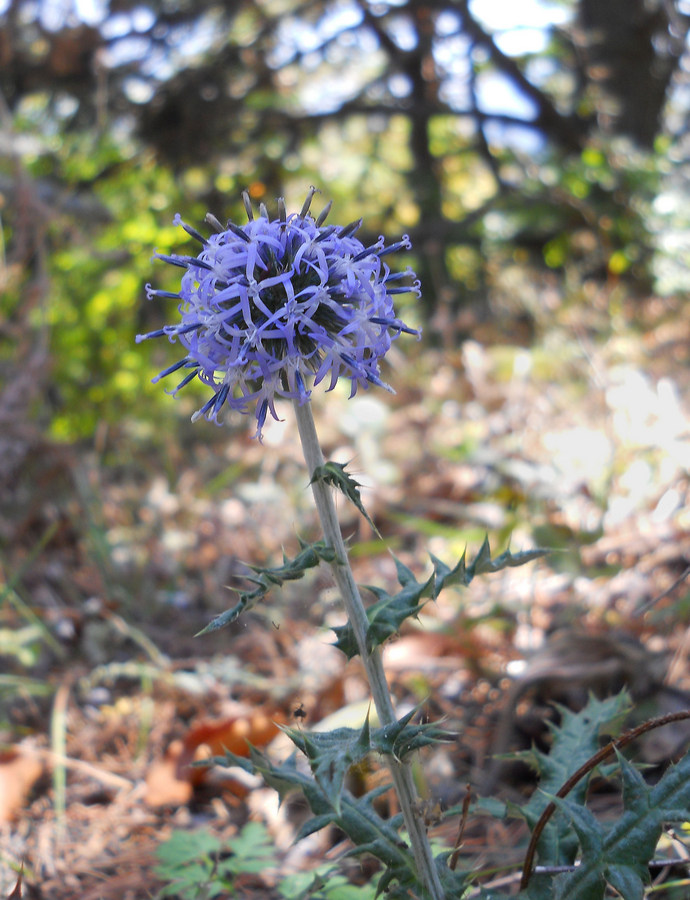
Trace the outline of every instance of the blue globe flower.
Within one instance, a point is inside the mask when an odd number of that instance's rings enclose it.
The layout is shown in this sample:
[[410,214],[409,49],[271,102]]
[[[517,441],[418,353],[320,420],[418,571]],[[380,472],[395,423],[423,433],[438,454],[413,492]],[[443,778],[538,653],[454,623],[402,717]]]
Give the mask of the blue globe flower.
[[283,199],[278,200],[279,216],[271,220],[263,203],[255,219],[248,195],[243,194],[249,222],[241,227],[229,222],[225,228],[210,214],[205,219],[218,231],[207,239],[176,216],[174,221],[203,246],[197,257],[156,254],[157,258],[185,270],[178,294],[146,287],[148,297],[179,299],[180,321],[136,338],[136,342],[164,336],[183,345],[187,355],[156,375],[154,383],[176,371],[186,373],[173,395],[196,377],[213,389],[213,396],[193,415],[218,422],[224,406],[241,413],[255,412],[259,439],[269,411],[276,420],[275,397],[308,402],[313,387],[326,379],[330,391],[342,376],[351,381],[351,396],[371,383],[392,391],[380,378],[378,363],[401,332],[420,335],[394,315],[393,295],[410,292],[420,297],[419,284],[411,268],[393,275],[382,257],[411,246],[408,237],[386,246],[383,236],[367,248],[355,236],[362,219],[344,227],[323,224],[330,209],[330,203],[315,220],[309,212],[314,191],[312,187],[300,212],[287,216]]

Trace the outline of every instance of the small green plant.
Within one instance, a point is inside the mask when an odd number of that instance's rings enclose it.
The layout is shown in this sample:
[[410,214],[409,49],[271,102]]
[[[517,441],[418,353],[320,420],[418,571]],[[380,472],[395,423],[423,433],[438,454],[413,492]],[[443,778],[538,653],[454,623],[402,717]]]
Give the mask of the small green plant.
[[[159,891],[158,898],[175,897],[185,900],[208,900],[221,894],[228,896],[238,895],[242,892],[236,889],[239,876],[259,873],[275,868],[276,856],[272,840],[265,826],[257,822],[248,822],[236,837],[224,842],[208,830],[203,828],[191,831],[177,830],[157,849],[158,862],[154,873],[168,884]],[[275,873],[276,890],[287,900],[375,900],[377,878],[363,886],[354,886],[331,864],[318,866],[315,870],[287,875]]]
[[204,900],[212,898],[223,892],[231,893],[236,876],[243,873],[257,873],[271,867],[275,861],[275,850],[264,826],[256,822],[249,822],[237,836],[224,843],[206,828],[189,831],[177,830],[158,849],[159,864],[155,869],[156,876],[170,883],[159,892],[159,898],[175,896],[190,900]]

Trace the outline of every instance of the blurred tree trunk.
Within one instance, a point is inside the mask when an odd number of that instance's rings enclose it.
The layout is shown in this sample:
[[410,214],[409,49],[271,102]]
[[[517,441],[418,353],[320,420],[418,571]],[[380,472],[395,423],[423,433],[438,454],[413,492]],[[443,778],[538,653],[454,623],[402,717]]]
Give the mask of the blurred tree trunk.
[[433,54],[435,33],[435,8],[427,3],[421,2],[409,5],[409,11],[414,27],[416,43],[413,48],[402,51],[386,28],[384,20],[371,14],[364,3],[361,7],[364,19],[375,33],[390,62],[391,71],[398,71],[406,76],[411,87],[406,112],[410,125],[409,147],[413,161],[409,185],[419,212],[419,221],[415,229],[414,247],[418,257],[417,274],[424,287],[422,295],[426,318],[430,319],[441,303],[447,303],[452,284],[446,263],[446,244],[438,224],[443,218],[442,204],[443,190],[440,163],[430,151],[430,125],[434,116],[448,112],[440,99],[440,84]]
[[443,192],[439,161],[432,154],[430,148],[430,125],[433,116],[438,114],[440,88],[433,56],[434,23],[431,9],[424,4],[412,8],[418,42],[416,51],[405,55],[405,70],[412,83],[412,103],[410,148],[414,162],[412,186],[420,214],[420,228],[421,242],[416,242],[419,257],[418,274],[426,288],[423,298],[428,318],[443,304],[447,302],[451,281],[445,258],[446,249],[444,240],[438,236],[438,229],[431,226],[443,218],[442,203]]
[[602,92],[595,102],[598,114],[598,124],[604,133],[628,136],[643,149],[651,149],[662,126],[662,116],[668,87],[679,64],[690,22],[688,17],[680,14],[671,0],[580,0],[579,20],[584,46],[587,79],[592,87]]

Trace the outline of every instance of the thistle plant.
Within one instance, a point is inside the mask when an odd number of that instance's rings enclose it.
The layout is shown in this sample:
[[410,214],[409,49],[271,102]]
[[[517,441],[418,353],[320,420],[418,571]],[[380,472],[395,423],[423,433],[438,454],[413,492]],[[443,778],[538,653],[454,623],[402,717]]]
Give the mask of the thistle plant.
[[[475,576],[523,564],[543,554],[539,549],[492,558],[487,540],[471,564],[463,556],[453,568],[432,556],[432,573],[420,582],[412,571],[396,559],[399,590],[391,594],[381,588],[367,587],[375,602],[365,605],[352,571],[336,513],[332,489],[339,490],[366,516],[357,484],[342,465],[324,460],[309,402],[314,388],[322,384],[331,391],[342,378],[350,382],[350,396],[372,385],[391,391],[381,376],[380,365],[393,340],[404,334],[420,337],[395,314],[394,297],[405,292],[419,298],[421,288],[411,268],[392,274],[386,258],[411,246],[407,237],[388,245],[382,237],[366,247],[357,237],[361,219],[343,227],[325,224],[330,204],[314,219],[310,211],[315,191],[312,187],[300,212],[288,215],[282,199],[275,219],[262,204],[256,217],[246,192],[243,196],[248,221],[242,226],[205,217],[213,231],[208,238],[176,217],[175,221],[202,246],[197,256],[155,254],[157,258],[184,270],[178,293],[147,288],[148,297],[178,300],[178,321],[137,337],[137,341],[165,337],[184,348],[182,356],[153,379],[182,374],[173,394],[198,377],[212,395],[192,416],[220,423],[226,411],[254,415],[259,442],[269,414],[278,420],[277,397],[292,401],[323,537],[274,567],[251,566],[250,590],[239,592],[239,602],[213,619],[200,634],[224,627],[286,580],[295,580],[323,561],[330,565],[347,617],[347,624],[334,628],[337,646],[348,658],[361,657],[378,719],[378,728],[366,721],[362,727],[315,734],[301,728],[283,728],[308,763],[308,773],[294,757],[278,765],[253,747],[248,760],[229,753],[213,762],[259,772],[281,795],[299,788],[314,814],[298,832],[298,839],[332,823],[349,836],[357,853],[370,853],[384,864],[377,891],[386,890],[391,898],[418,897],[430,900],[465,897],[474,874],[456,871],[457,849],[433,855],[412,773],[412,761],[418,749],[449,738],[437,724],[414,724],[415,711],[397,719],[380,657],[383,644],[445,588],[468,585]],[[524,818],[534,833],[527,857],[520,896],[540,900],[550,896],[584,900],[603,897],[608,882],[629,897],[641,897],[646,868],[665,819],[690,817],[690,762],[687,757],[650,792],[625,760],[619,763],[627,807],[619,825],[604,831],[583,807],[588,777],[600,759],[609,758],[627,739],[612,744],[604,756],[596,752],[600,727],[620,716],[623,699],[612,705],[591,703],[581,715],[565,717],[562,730],[556,729],[552,754],[532,756],[553,804],[541,793],[523,806],[489,806],[492,814]],[[356,798],[345,787],[346,772],[373,753],[387,763],[402,813],[386,821],[373,804],[381,788]],[[542,872],[530,883],[533,853],[554,872]],[[582,865],[573,870],[578,847],[582,849]],[[446,813],[467,816],[467,805]],[[479,889],[482,897],[498,896]],[[577,785],[571,800],[563,799]]]
[[[397,726],[378,647],[367,646],[368,617],[350,566],[330,488],[319,474],[325,467],[309,402],[312,388],[328,378],[328,391],[342,378],[350,379],[352,395],[370,384],[392,390],[381,378],[378,364],[400,333],[419,334],[394,315],[393,296],[400,293],[420,293],[411,268],[393,275],[383,257],[410,246],[408,238],[386,246],[383,237],[366,247],[356,236],[361,219],[343,227],[324,225],[330,205],[315,219],[309,213],[315,190],[311,189],[299,214],[287,215],[284,200],[278,200],[279,217],[272,219],[263,205],[256,219],[247,193],[243,195],[248,221],[242,228],[228,221],[225,229],[213,215],[206,218],[217,231],[208,239],[176,217],[175,221],[203,246],[197,257],[159,255],[160,259],[185,269],[178,295],[147,288],[148,296],[179,299],[180,322],[138,337],[136,341],[165,336],[182,344],[187,354],[158,375],[156,381],[179,370],[187,371],[175,393],[196,377],[213,390],[213,395],[195,414],[218,422],[225,406],[242,414],[254,410],[259,441],[269,411],[276,420],[275,397],[292,399],[305,458],[324,535],[324,550],[330,563],[366,673],[381,727]],[[389,756],[389,765],[413,850],[417,874],[432,898],[439,900],[444,895],[422,821],[415,811],[419,802],[409,762]]]

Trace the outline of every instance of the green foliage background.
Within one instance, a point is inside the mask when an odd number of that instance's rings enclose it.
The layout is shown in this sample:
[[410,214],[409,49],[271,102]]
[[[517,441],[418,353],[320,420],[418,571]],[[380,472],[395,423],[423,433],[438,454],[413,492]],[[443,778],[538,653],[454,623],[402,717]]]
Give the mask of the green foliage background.
[[[22,319],[29,307],[37,341],[48,338],[51,369],[32,407],[54,438],[67,441],[91,436],[98,424],[134,420],[153,425],[170,400],[149,385],[151,374],[171,360],[166,346],[134,346],[134,333],[160,325],[166,311],[143,302],[145,282],[174,288],[174,274],[150,262],[152,251],[171,252],[187,245],[184,234],[170,225],[175,211],[191,223],[201,223],[208,209],[220,218],[244,216],[238,195],[247,187],[254,200],[272,203],[279,194],[296,207],[312,183],[334,202],[333,222],[365,217],[364,236],[411,234],[424,291],[418,310],[403,310],[436,342],[457,343],[472,324],[505,310],[506,273],[517,264],[538,283],[551,272],[575,298],[575,288],[621,278],[642,294],[653,286],[665,240],[681,224],[660,214],[657,199],[676,184],[683,167],[682,136],[687,110],[679,74],[683,55],[660,40],[688,28],[688,16],[647,18],[640,3],[637,32],[613,9],[591,34],[577,30],[590,13],[588,0],[542,7],[542,49],[502,49],[520,29],[489,26],[479,3],[374,5],[358,0],[345,10],[332,3],[210,2],[173,9],[155,2],[127,11],[106,5],[86,23],[39,2],[33,23],[22,0],[12,0],[0,15],[0,36],[13,49],[0,65],[7,143],[0,164],[6,280],[1,302],[5,319]],[[661,79],[655,96],[639,95],[637,119],[619,88],[630,62],[615,53],[620,35],[636,43],[640,58],[656,47],[648,82]],[[610,43],[610,80],[585,65]],[[509,82],[515,99],[493,110],[484,84],[494,84],[502,97]],[[538,319],[539,311],[518,293],[508,312]],[[8,370],[21,364],[11,340],[3,352]],[[40,303],[26,302],[31,287],[44,291]],[[520,97],[532,103],[533,113],[518,113]]]

